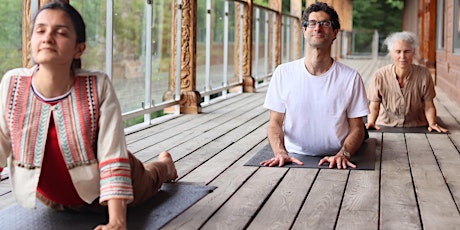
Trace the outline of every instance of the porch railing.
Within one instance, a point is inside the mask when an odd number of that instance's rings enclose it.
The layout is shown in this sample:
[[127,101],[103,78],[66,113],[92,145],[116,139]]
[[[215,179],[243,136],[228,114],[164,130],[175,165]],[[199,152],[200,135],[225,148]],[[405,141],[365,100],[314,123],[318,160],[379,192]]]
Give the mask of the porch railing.
[[[111,77],[121,105],[126,127],[139,123],[150,124],[153,118],[164,115],[164,109],[174,107],[177,115],[180,91],[180,71],[171,71],[180,68],[180,58],[176,59],[175,66],[170,65],[172,57],[180,57],[181,37],[172,35],[173,31],[181,35],[182,11],[182,0],[161,0],[155,1],[133,0],[127,5],[124,0],[94,1],[71,0],[70,2],[83,14],[87,27],[87,49],[82,59],[84,68],[104,70]],[[242,92],[242,46],[237,46],[237,41],[241,44],[243,39],[242,22],[243,8],[248,7],[245,2],[234,0],[207,0],[198,2],[197,25],[197,71],[196,88],[202,96],[202,107],[210,104],[214,98],[226,98],[230,94]],[[283,14],[281,22],[277,21],[277,12],[262,6],[254,5],[252,27],[252,62],[251,71],[256,83],[256,88],[266,84],[276,66],[275,58],[276,24],[282,23],[281,50],[281,63],[287,62],[303,56],[304,47],[299,16]],[[6,6],[0,8],[0,15],[11,15],[7,17],[0,17],[5,33],[0,34],[0,69],[3,75],[7,70],[21,65],[21,42],[18,38],[22,32],[17,23],[21,18],[22,4],[18,1],[7,1]],[[351,32],[342,31],[341,46],[343,57],[355,55],[356,37],[368,33],[363,31]],[[176,72],[175,85],[170,86],[171,72]],[[171,46],[171,39],[177,37],[175,50]],[[297,47],[296,39],[301,39],[301,47]],[[177,16],[177,24],[174,25],[173,15]],[[168,93],[174,95],[171,99],[164,96]],[[380,47],[382,38],[380,38],[376,44]],[[30,4],[36,4],[37,0],[32,0]],[[171,52],[178,52],[174,56]]]

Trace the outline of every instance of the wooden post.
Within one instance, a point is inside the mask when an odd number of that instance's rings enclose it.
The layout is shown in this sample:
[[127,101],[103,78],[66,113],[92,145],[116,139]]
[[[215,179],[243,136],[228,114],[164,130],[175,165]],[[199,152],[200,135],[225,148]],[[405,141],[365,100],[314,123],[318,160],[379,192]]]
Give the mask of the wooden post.
[[295,16],[299,18],[296,21],[296,23],[291,23],[290,29],[291,31],[290,35],[291,39],[291,47],[290,58],[293,59],[298,59],[302,57],[303,55],[302,48],[303,35],[302,31],[301,18],[303,13],[302,10],[302,1],[300,0],[291,0],[290,7],[290,14]]
[[243,55],[242,59],[243,63],[243,70],[242,74],[243,78],[243,92],[247,93],[251,93],[255,92],[255,80],[252,76],[252,60],[253,52],[252,47],[253,25],[253,5],[252,0],[246,0],[247,5],[244,9],[243,22]]
[[[180,113],[191,114],[196,114],[201,112],[201,95],[196,89],[196,54],[197,14],[197,1],[191,0],[182,0],[182,25],[181,29],[182,31],[181,35],[182,39],[181,43],[180,84],[181,89],[180,102]],[[173,3],[173,19],[171,48],[170,83],[169,91],[166,93],[165,98],[169,99],[174,97],[176,78],[176,39],[177,35],[176,32],[177,18],[177,10],[178,8],[176,0]],[[166,109],[165,109],[166,112],[171,112]]]
[[419,21],[421,30],[420,39],[420,51],[422,64],[426,66],[434,76],[436,65],[436,33],[434,32],[436,27],[436,2],[428,0],[421,0],[420,5],[420,19]]
[[23,13],[22,40],[22,66],[25,67],[30,67],[30,32],[32,15],[31,8],[31,0],[23,0]]
[[282,0],[269,0],[269,8],[270,8],[276,11],[276,18],[275,33],[270,33],[270,41],[274,41],[275,42],[274,47],[275,45],[275,50],[271,49],[272,55],[268,56],[275,59],[273,60],[275,67],[281,64],[281,39],[282,33],[281,35],[282,29]]
[[338,50],[337,57],[339,58],[343,58],[345,53],[345,55],[351,54],[351,40],[348,35],[352,33],[353,27],[353,17],[352,13],[353,9],[353,0],[343,0],[341,1],[335,1],[342,3],[339,5],[334,5],[334,9],[336,9],[339,15],[339,19],[341,23],[341,32],[339,33],[341,37],[336,40],[337,44],[340,48]]
[[[235,3],[235,40],[234,55],[235,71],[233,81],[238,81],[239,76],[241,70],[243,92],[251,93],[255,92],[255,80],[252,76],[252,54],[253,56],[252,47],[252,29],[253,9],[252,0],[245,0],[246,4],[239,3]],[[243,21],[241,24],[240,17],[240,11],[242,6],[243,8]],[[240,42],[240,29],[242,29],[242,42]],[[240,49],[242,45],[242,56],[240,56]],[[242,68],[240,71],[240,59],[242,63]]]

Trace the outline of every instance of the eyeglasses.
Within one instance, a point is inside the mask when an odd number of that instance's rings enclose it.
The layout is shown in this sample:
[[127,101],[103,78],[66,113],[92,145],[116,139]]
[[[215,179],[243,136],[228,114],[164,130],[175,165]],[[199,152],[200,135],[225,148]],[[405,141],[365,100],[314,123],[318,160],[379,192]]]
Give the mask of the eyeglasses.
[[304,27],[314,28],[319,24],[321,27],[328,28],[332,26],[332,21],[323,21],[309,20],[304,23]]

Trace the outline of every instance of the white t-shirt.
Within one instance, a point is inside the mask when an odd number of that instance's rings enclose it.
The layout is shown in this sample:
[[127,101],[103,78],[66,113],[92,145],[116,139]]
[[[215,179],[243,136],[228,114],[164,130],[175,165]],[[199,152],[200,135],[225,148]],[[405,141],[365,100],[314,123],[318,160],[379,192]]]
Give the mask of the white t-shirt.
[[275,70],[267,92],[264,107],[277,112],[285,113],[284,127],[285,139],[285,146],[288,152],[316,156],[321,156],[335,154],[339,151],[349,131],[349,125],[347,119],[366,116],[369,112],[365,89],[361,77],[357,71],[336,61],[326,73],[318,76],[311,75],[307,70],[304,64],[304,58],[278,66]]

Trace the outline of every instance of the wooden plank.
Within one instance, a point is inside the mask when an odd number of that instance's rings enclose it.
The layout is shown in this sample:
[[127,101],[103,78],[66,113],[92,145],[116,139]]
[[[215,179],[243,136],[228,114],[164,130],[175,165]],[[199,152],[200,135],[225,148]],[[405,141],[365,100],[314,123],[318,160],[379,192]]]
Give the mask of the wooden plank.
[[391,63],[391,60],[388,58],[380,58],[375,61],[371,60],[367,60],[365,61],[361,59],[342,59],[338,61],[342,63],[343,63],[352,68],[357,70],[360,74],[363,80],[365,86],[368,87],[370,81],[372,80],[373,74],[378,68],[382,67]]
[[207,229],[213,230],[218,229],[237,229],[237,230],[245,228],[257,211],[284,176],[289,168],[277,167],[270,168],[268,167],[261,167],[244,183],[242,185],[223,206],[219,208],[215,214],[203,225],[202,229],[206,230]]
[[[243,138],[237,141],[233,144],[222,150],[216,155],[202,164],[192,171],[181,178],[182,181],[208,184],[228,168],[235,164],[241,164],[236,166],[242,166],[245,162],[241,162],[240,158],[244,157],[245,159],[251,157],[264,146],[269,142],[266,137],[267,127],[267,123],[252,132]],[[188,158],[185,160],[193,160]],[[255,145],[254,149],[251,148]],[[204,149],[203,151],[209,151]]]
[[440,99],[437,101],[444,106],[454,118],[457,118],[457,123],[459,123],[458,117],[459,119],[460,117],[460,108],[459,104],[449,98],[444,91],[443,92],[440,88],[436,87],[436,92],[437,94],[436,99]]
[[437,113],[437,117],[439,117],[447,128],[449,129],[450,133],[456,133],[460,132],[460,127],[456,117],[452,114],[448,107],[444,104],[446,102],[441,102],[438,97],[436,97],[434,102],[435,102]]
[[333,229],[336,221],[343,196],[348,176],[350,170],[325,169],[321,169],[306,199],[294,224],[292,229],[298,229],[302,230],[311,229]]
[[185,114],[181,114],[176,117],[148,127],[148,128],[143,129],[136,132],[128,133],[130,134],[125,135],[126,141],[128,145],[136,145],[136,142],[140,141],[146,138],[146,137],[154,135],[184,124],[190,122],[200,116],[198,115],[200,114],[191,114],[183,115]]
[[381,180],[380,189],[381,193],[380,202],[380,229],[401,229],[402,225],[406,229],[422,229],[421,223],[417,206],[408,159],[404,134],[396,133],[383,133],[382,147]]
[[460,132],[455,132],[457,133],[451,133],[448,135],[455,147],[458,152],[460,149]]
[[437,88],[437,97],[435,98],[435,102],[438,115],[442,120],[446,127],[449,131],[449,136],[452,142],[455,146],[458,152],[460,148],[460,125],[459,121],[460,115],[460,110],[458,105],[454,102],[449,99],[446,94]]
[[2,196],[6,194],[11,192],[11,185],[9,179],[5,179],[0,182],[0,198],[2,198]]
[[[233,116],[237,116],[249,111],[253,108],[262,104],[259,97],[255,96],[240,106],[236,105],[236,108],[229,106],[222,109],[217,112],[208,114],[196,115],[195,119],[191,122],[188,122],[178,126],[171,128],[166,131],[148,136],[134,143],[129,144],[128,147],[134,154],[140,158],[142,158],[141,154],[137,155],[139,151],[146,149],[147,155],[151,155],[152,150],[148,150],[149,147],[156,146],[162,146],[160,150],[156,151],[163,151],[186,141],[199,133],[206,132],[212,124],[218,124],[229,119]],[[171,143],[176,144],[171,146]]]
[[[149,157],[152,158],[152,153],[158,153],[167,149],[176,160],[184,157],[210,142],[231,131],[237,126],[242,125],[248,125],[247,123],[251,120],[260,115],[263,114],[265,122],[268,120],[266,109],[259,104],[258,106],[248,108],[244,111],[236,110],[218,118],[207,122],[199,127],[193,129],[179,134],[167,140],[152,146],[136,154],[137,157],[144,160]],[[244,131],[247,133],[248,130]]]
[[454,200],[456,206],[459,211],[460,209],[460,178],[458,175],[458,170],[460,167],[460,156],[459,152],[455,147],[448,136],[444,135],[427,135],[430,144],[436,159],[437,163],[439,166],[450,193]]
[[423,226],[424,229],[452,229],[460,225],[460,215],[454,202],[437,163],[425,134],[406,134],[406,138],[409,158],[419,207]]
[[[208,185],[218,186],[214,191],[206,196],[166,225],[163,229],[199,229],[207,220],[215,212],[230,198],[235,199],[233,195],[251,175],[259,169],[258,167],[242,167],[242,165],[248,161],[253,155],[263,147],[267,143],[261,143],[251,150],[246,154],[239,160],[228,168],[221,168],[220,167],[221,162],[211,165],[204,165],[197,169],[207,171],[208,169],[202,167],[207,166],[220,168],[220,169],[216,178],[216,174],[209,175],[207,181],[212,181]],[[194,175],[190,174],[180,180],[184,181],[193,181]],[[198,177],[203,179],[206,176],[202,173],[197,173],[203,175],[203,176]],[[241,145],[233,145],[236,146],[243,146]]]
[[[151,159],[156,155],[162,151],[175,149],[174,148],[186,143],[199,136],[204,135],[210,135],[211,140],[217,138],[218,136],[213,134],[212,129],[224,124],[240,117],[245,117],[245,114],[253,114],[252,112],[254,108],[258,108],[262,106],[260,100],[252,103],[249,103],[245,106],[240,106],[236,109],[234,108],[217,113],[213,113],[214,118],[212,120],[210,115],[203,118],[200,117],[198,121],[199,125],[194,125],[187,128],[186,123],[182,129],[176,129],[168,131],[167,134],[163,133],[149,137],[144,140],[145,145],[134,154],[143,161]],[[174,159],[178,159],[191,152],[185,151],[182,149]],[[160,139],[161,137],[162,141],[156,143],[151,140]],[[261,110],[257,110],[254,112],[261,112]],[[174,151],[170,153],[174,155]]]
[[239,94],[224,100],[218,102],[220,103],[213,104],[202,108],[202,114],[188,114],[186,115],[182,114],[177,117],[162,122],[145,129],[126,135],[127,143],[130,144],[151,135],[159,133],[180,125],[188,124],[188,122],[191,122],[198,117],[203,115],[212,113],[218,110],[249,99],[253,95],[249,94]]
[[371,132],[369,137],[377,139],[375,170],[354,170],[350,171],[350,174],[345,192],[343,201],[336,227],[336,229],[353,229],[358,230],[360,229],[365,230],[378,229],[379,225],[379,191],[380,186],[379,182],[380,174],[380,162],[382,147],[381,143],[382,139],[382,133]]
[[[239,140],[250,134],[252,136],[255,129],[259,128],[257,132],[260,135],[255,138],[246,138],[255,142],[242,141],[246,144],[245,148],[261,141],[266,138],[267,123],[268,121],[266,113],[258,116],[250,122],[243,122],[242,125],[235,129],[231,130],[232,127],[228,127],[229,131],[225,130],[221,131],[214,131],[206,133],[203,137],[196,138],[170,151],[174,156],[179,156],[185,152],[193,152],[193,154],[188,154],[182,159],[176,161],[176,166],[180,175],[184,175],[196,168],[200,165],[219,154],[220,156],[220,152],[232,146]],[[233,154],[237,156],[248,151],[236,152],[232,147]],[[223,128],[226,126],[231,126],[233,122],[220,126],[219,127]],[[209,135],[216,135],[218,139],[213,139],[214,137]],[[235,123],[239,123],[236,120]]]
[[[15,197],[14,197],[12,192],[8,192],[0,196],[0,209],[3,209],[8,207],[16,203]],[[1,222],[0,225],[1,227]]]
[[311,168],[291,168],[265,204],[247,229],[252,229],[256,230],[263,229],[289,229],[292,225],[303,202],[319,170]]

